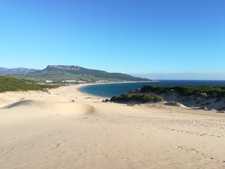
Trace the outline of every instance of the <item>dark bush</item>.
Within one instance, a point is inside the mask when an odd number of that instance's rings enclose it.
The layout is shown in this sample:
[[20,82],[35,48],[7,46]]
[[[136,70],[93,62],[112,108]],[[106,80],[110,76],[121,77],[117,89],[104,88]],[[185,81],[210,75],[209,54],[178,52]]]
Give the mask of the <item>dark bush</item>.
[[205,93],[209,96],[214,97],[225,97],[225,86],[217,86],[213,87],[209,86],[177,86],[173,87],[169,86],[154,86],[148,85],[150,86],[145,86],[141,88],[140,92],[146,93],[147,92],[152,92],[159,93],[170,92],[174,91],[184,96],[197,95],[200,93]]
[[126,94],[122,94],[121,96],[116,96],[112,97],[110,101],[113,102],[123,103],[131,101],[142,103],[150,102],[152,101],[156,102],[163,101],[163,98],[154,94],[134,94],[124,93]]

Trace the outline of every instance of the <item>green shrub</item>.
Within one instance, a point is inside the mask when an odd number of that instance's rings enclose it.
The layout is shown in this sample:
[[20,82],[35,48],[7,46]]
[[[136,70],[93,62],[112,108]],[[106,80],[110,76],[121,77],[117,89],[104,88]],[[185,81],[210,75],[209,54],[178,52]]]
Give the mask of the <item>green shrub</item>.
[[207,107],[202,105],[200,108],[201,109],[206,110],[207,108]]
[[177,86],[173,87],[169,86],[154,86],[148,85],[150,86],[145,86],[141,88],[140,92],[143,93],[149,92],[162,93],[169,91],[175,91],[180,94],[185,96],[196,95],[198,93],[205,93],[209,96],[216,97],[225,97],[225,86],[217,86],[213,87],[209,86]]
[[15,78],[0,76],[0,92],[13,91],[19,91],[36,90],[43,90],[41,91],[45,90],[44,88],[36,84],[29,84],[21,80]]
[[110,101],[113,102],[123,103],[131,101],[142,103],[150,102],[152,101],[156,102],[163,101],[163,98],[154,94],[134,94],[124,93],[126,94],[122,94],[121,96],[116,96],[112,97]]

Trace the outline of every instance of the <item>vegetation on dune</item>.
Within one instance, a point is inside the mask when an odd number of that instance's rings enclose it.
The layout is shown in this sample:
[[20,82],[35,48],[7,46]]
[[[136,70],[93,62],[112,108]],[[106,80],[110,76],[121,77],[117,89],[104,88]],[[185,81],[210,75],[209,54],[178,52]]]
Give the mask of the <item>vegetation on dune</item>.
[[0,92],[13,91],[21,91],[36,90],[40,90],[44,91],[45,89],[46,88],[36,84],[29,84],[21,80],[15,78],[0,76]]
[[112,102],[123,103],[129,102],[131,101],[141,103],[152,102],[152,101],[156,102],[163,101],[163,98],[154,94],[135,94],[125,93],[120,96],[116,96],[112,97],[110,101]]
[[140,92],[142,93],[151,92],[162,93],[170,91],[175,91],[181,95],[185,96],[196,95],[201,94],[199,93],[204,93],[208,96],[217,97],[225,97],[225,86],[213,86],[215,87],[207,86],[177,86],[173,87],[169,86],[155,86],[149,85],[141,88]]

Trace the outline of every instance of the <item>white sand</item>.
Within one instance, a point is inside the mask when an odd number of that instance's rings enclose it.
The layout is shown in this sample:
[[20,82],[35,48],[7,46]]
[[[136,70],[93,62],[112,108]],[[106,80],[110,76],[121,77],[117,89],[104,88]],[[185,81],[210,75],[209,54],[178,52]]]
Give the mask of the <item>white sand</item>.
[[221,114],[209,111],[195,110],[186,107],[166,106],[162,103],[130,106],[120,104],[108,103],[102,103],[103,98],[86,95],[76,90],[78,86],[68,86],[50,90],[50,94],[41,92],[7,92],[0,95],[0,169],[133,169],[191,169],[203,168],[206,169],[220,169],[225,168],[225,114]]

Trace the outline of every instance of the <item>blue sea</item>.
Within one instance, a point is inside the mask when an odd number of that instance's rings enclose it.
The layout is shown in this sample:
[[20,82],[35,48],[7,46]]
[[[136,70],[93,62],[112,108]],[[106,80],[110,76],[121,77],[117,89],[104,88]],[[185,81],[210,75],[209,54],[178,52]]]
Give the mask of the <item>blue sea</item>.
[[110,98],[117,95],[120,95],[129,91],[138,89],[146,85],[166,86],[200,86],[204,85],[213,86],[225,86],[225,81],[214,81],[200,80],[202,81],[194,80],[161,80],[157,82],[146,82],[126,83],[117,83],[101,84],[89,85],[79,88],[80,91],[88,94],[97,96],[106,97]]

